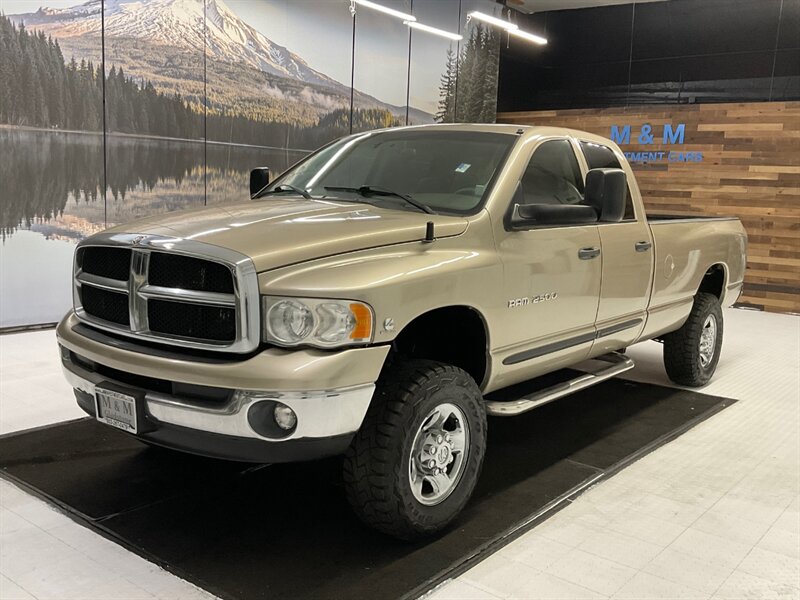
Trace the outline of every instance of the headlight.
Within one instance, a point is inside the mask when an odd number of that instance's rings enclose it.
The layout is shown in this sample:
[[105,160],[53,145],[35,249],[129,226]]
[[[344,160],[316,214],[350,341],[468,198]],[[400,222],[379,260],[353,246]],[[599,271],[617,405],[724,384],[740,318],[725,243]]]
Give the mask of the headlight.
[[372,341],[373,323],[373,311],[368,305],[361,302],[345,300],[271,297],[262,297],[263,317],[263,337],[266,342],[284,346],[308,345],[327,348],[366,343]]

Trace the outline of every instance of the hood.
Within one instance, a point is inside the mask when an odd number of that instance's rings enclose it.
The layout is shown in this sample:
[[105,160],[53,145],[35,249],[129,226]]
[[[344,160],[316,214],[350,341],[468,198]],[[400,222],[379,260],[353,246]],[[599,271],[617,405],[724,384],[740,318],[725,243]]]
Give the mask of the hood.
[[382,208],[366,204],[287,196],[267,198],[218,207],[168,213],[117,226],[110,232],[168,236],[195,240],[235,250],[251,258],[259,272],[314,259],[370,248],[420,240],[424,239],[427,221],[434,222],[436,238],[458,235],[466,230],[468,223],[466,218]]

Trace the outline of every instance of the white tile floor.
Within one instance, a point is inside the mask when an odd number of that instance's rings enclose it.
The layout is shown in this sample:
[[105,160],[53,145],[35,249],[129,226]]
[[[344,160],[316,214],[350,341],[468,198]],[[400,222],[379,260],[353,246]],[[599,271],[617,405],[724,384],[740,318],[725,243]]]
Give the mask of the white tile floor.
[[[589,491],[564,510],[433,594],[434,599],[714,598],[721,599],[800,598],[800,317],[727,309],[723,357],[714,380],[704,391],[741,401]],[[209,598],[213,597],[83,527],[9,483],[0,480],[0,598],[104,598]],[[53,331],[0,336],[0,432],[5,433],[82,416],[60,375]],[[629,350],[638,367],[627,375],[638,380],[668,385],[661,363],[661,346],[650,342]]]

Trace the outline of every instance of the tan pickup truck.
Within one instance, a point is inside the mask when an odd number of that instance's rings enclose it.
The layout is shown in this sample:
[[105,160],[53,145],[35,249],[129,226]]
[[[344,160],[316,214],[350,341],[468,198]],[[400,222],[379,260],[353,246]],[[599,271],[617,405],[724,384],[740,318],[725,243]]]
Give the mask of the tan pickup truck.
[[[737,218],[646,217],[636,179],[618,147],[605,138],[567,129],[502,125],[436,125],[365,132],[332,142],[271,181],[266,168],[251,173],[251,199],[238,204],[163,215],[120,226],[84,240],[77,248],[74,265],[74,306],[56,330],[65,373],[85,412],[150,444],[214,457],[269,463],[344,454],[344,485],[353,508],[366,523],[396,537],[411,539],[441,530],[464,508],[479,477],[486,444],[487,415],[513,416],[634,367],[623,349],[643,340],[662,340],[667,374],[678,384],[698,387],[709,381],[719,361],[723,328],[721,307],[732,304],[740,293],[745,268],[746,234]],[[589,370],[574,380],[507,402],[485,400],[487,393],[592,359]]]

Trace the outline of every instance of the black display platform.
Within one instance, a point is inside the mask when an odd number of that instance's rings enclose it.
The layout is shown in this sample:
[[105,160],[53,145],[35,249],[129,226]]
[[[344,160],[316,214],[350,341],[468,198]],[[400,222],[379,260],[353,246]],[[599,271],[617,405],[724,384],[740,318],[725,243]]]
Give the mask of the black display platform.
[[339,459],[294,465],[258,466],[205,459],[147,447],[123,433],[86,419],[0,437],[0,474],[61,508],[71,517],[167,569],[225,599],[417,597],[440,582],[459,573],[562,507],[592,482],[605,478],[725,407],[734,401],[692,392],[613,379],[515,418],[490,419],[488,450],[481,480],[470,504],[446,534],[427,542],[407,545],[364,528],[350,512],[341,487]]

